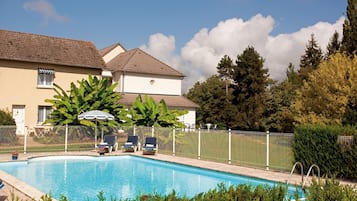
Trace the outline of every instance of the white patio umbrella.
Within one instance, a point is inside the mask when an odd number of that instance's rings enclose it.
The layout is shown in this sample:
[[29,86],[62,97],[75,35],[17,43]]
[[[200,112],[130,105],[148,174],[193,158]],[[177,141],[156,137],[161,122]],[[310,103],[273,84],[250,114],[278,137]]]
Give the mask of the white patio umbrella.
[[[115,119],[114,116],[109,113],[103,111],[97,110],[93,110],[89,111],[82,113],[78,115],[78,119],[81,120],[85,119],[88,120],[95,121],[95,126],[96,124],[95,131],[95,148],[97,145],[97,121],[100,120],[113,120]],[[100,134],[102,134],[101,139],[103,139],[103,132]]]

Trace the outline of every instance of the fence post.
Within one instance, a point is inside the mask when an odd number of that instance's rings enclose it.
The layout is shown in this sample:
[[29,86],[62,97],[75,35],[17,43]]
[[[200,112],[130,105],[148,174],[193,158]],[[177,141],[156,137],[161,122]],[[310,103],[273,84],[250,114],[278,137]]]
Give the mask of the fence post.
[[25,131],[24,142],[24,154],[28,153],[27,152],[27,137],[28,133],[26,132]]
[[266,170],[269,170],[269,135],[270,135],[269,131],[266,131]]
[[172,155],[175,156],[175,127],[173,127],[173,151]]
[[65,127],[65,152],[69,151],[68,150],[68,124],[66,124]]
[[200,159],[200,152],[201,138],[201,128],[199,128],[198,135],[198,159]]
[[137,126],[133,125],[133,134],[135,137],[136,133],[136,127]]
[[152,126],[152,136],[150,137],[154,137],[154,126]]
[[228,164],[231,164],[231,129],[229,129],[228,138],[229,136],[228,141],[228,146],[229,144],[228,149],[229,149],[228,152]]

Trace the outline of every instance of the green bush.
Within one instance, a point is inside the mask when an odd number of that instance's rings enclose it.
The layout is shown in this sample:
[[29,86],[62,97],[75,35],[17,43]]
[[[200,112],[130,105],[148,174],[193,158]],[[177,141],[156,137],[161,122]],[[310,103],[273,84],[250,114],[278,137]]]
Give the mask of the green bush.
[[306,196],[307,200],[316,201],[324,201],[328,200],[339,201],[357,201],[357,193],[353,188],[352,186],[346,185],[340,185],[338,181],[333,179],[332,180],[328,179],[327,180],[318,182],[319,181],[313,180],[312,184],[308,189]]
[[[280,184],[276,186],[272,187],[265,185],[259,185],[253,188],[251,185],[243,184],[235,186],[226,187],[222,184],[219,184],[217,188],[204,193],[200,193],[191,198],[184,196],[178,196],[174,190],[167,195],[160,195],[156,193],[152,194],[138,196],[136,199],[124,199],[124,201],[237,201],[276,201],[299,200],[298,192],[293,198],[287,198],[287,189],[285,185]],[[357,201],[357,191],[355,191],[353,186],[345,185],[340,185],[338,181],[329,179],[322,181],[313,180],[312,185],[306,189],[306,201],[325,201],[329,200],[338,201]],[[39,201],[52,201],[53,199],[50,193],[41,197]],[[107,200],[103,192],[99,192],[96,197],[98,201],[105,201]],[[70,200],[61,194],[59,201],[66,201]],[[11,196],[11,200],[15,200],[19,201],[21,200],[12,193]],[[109,201],[117,201],[118,199],[111,197]]]
[[[302,126],[298,126],[294,131],[293,149],[295,161],[300,161],[305,168],[305,173],[312,164],[318,165],[321,171],[321,174],[330,177],[334,177],[352,179],[357,179],[357,167],[356,163],[357,159],[357,130],[352,127],[312,125],[306,125]],[[338,136],[353,136],[353,142],[348,145],[338,143]]]
[[14,119],[13,118],[11,113],[7,110],[0,110],[0,126],[2,126],[0,129],[0,144],[3,144],[14,145],[17,143],[16,130],[16,124]]
[[16,125],[15,120],[13,118],[11,113],[7,110],[1,110],[0,108],[0,125]]

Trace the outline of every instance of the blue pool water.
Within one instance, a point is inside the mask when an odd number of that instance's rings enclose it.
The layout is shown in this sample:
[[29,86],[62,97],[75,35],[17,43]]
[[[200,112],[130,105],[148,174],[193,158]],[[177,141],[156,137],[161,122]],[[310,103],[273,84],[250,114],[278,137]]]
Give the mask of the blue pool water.
[[[28,160],[30,161],[0,163],[0,169],[35,187],[43,192],[52,194],[54,198],[59,199],[60,195],[66,195],[70,200],[77,201],[97,200],[96,195],[102,190],[107,200],[111,197],[119,199],[122,198],[136,198],[137,195],[151,193],[168,194],[174,189],[178,195],[191,197],[197,193],[204,192],[217,187],[221,182],[227,186],[245,183],[255,186],[260,184],[275,185],[277,184],[271,181],[213,171],[158,161],[139,157],[129,156],[115,156],[101,157],[79,156],[57,156],[55,157],[41,157]],[[293,194],[297,188],[289,187],[288,191]]]

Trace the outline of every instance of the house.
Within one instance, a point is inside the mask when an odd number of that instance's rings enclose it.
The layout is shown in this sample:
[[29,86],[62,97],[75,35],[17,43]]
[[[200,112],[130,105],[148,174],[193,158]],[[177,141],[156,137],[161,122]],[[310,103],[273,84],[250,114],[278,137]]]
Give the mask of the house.
[[51,109],[50,104],[45,102],[45,99],[52,98],[54,94],[53,83],[60,85],[63,89],[68,90],[71,82],[75,82],[76,80],[87,79],[88,74],[100,76],[105,65],[105,62],[92,42],[53,37],[34,34],[17,32],[4,30],[0,30],[0,108],[3,109],[7,108],[11,111],[16,122],[17,129],[16,133],[22,135],[36,127],[41,126],[46,119]]
[[106,64],[106,66],[103,71],[102,76],[106,76],[111,77],[112,81],[118,84],[116,91],[121,93],[123,97],[120,101],[121,103],[130,107],[138,95],[143,95],[145,94],[153,98],[158,103],[162,98],[166,103],[170,109],[183,109],[188,111],[188,114],[181,116],[180,119],[188,128],[195,128],[196,108],[199,106],[181,95],[181,91],[182,81],[185,76],[183,74],[138,48],[133,49],[128,51],[119,44],[114,44],[99,51],[102,56]]

